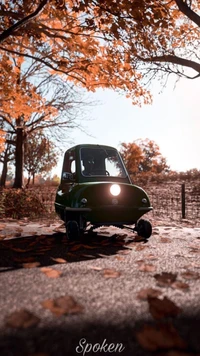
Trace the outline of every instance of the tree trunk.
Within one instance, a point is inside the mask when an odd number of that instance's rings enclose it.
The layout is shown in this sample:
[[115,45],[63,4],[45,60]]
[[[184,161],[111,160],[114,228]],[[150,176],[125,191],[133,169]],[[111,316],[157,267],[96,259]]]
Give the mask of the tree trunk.
[[0,185],[1,187],[5,187],[7,174],[8,158],[8,147],[7,147],[4,155],[4,159],[2,172],[1,176]]
[[35,173],[33,171],[32,178],[32,185],[36,184],[35,183]]
[[15,161],[15,178],[13,188],[22,188],[23,186],[23,173],[24,155],[24,137],[25,139],[24,133],[24,129],[20,127],[18,127],[16,131],[16,142]]

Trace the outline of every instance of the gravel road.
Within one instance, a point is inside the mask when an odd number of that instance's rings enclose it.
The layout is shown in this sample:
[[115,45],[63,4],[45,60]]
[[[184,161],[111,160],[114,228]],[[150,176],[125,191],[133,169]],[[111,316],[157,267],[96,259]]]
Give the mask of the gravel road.
[[68,242],[60,222],[2,221],[0,223],[0,311],[0,356],[58,356],[120,354],[125,356],[156,355],[181,356],[200,355],[200,228],[162,222],[154,224],[153,235],[146,243],[128,230],[102,227],[96,233],[78,242]]

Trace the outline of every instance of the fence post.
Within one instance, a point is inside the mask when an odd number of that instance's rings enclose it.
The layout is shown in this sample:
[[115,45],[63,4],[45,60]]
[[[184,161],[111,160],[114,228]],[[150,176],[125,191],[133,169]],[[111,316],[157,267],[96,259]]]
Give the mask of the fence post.
[[181,198],[182,212],[182,219],[185,219],[185,183],[183,183],[181,187]]

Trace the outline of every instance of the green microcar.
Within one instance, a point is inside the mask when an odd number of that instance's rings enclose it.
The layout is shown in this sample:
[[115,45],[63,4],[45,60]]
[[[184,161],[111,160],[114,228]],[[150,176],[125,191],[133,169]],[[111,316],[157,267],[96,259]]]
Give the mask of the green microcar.
[[135,231],[141,236],[146,239],[150,237],[152,232],[152,227],[149,221],[139,218],[153,209],[150,204],[149,197],[143,189],[131,183],[130,178],[119,153],[115,148],[103,145],[81,144],[73,147],[66,151],[64,158],[63,166],[60,184],[57,190],[55,204],[56,212],[65,223],[67,234],[69,239],[77,239],[81,233],[88,231],[88,226],[91,226],[90,230],[103,225],[111,225],[122,228],[127,227]]

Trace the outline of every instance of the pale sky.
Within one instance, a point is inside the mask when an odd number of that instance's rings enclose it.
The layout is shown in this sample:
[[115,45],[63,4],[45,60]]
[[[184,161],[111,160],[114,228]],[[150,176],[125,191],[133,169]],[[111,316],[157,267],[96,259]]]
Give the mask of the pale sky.
[[[131,100],[110,90],[99,90],[95,93],[91,95],[91,100],[97,100],[98,104],[90,109],[90,115],[91,121],[85,123],[88,133],[95,137],[90,137],[84,133],[78,130],[74,130],[72,134],[73,144],[66,145],[66,150],[73,145],[84,143],[104,144],[119,148],[121,142],[129,143],[137,139],[150,139],[155,141],[160,148],[160,152],[167,160],[167,162],[171,169],[179,171],[185,171],[194,168],[200,169],[200,101],[200,78],[195,80],[181,79],[174,88],[174,83],[167,82],[167,86],[160,95],[159,93],[159,85],[155,86],[153,101],[153,105],[146,105],[141,108],[132,105]],[[62,165],[62,157],[53,173],[60,176]]]

